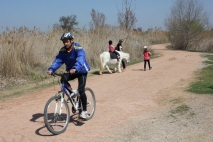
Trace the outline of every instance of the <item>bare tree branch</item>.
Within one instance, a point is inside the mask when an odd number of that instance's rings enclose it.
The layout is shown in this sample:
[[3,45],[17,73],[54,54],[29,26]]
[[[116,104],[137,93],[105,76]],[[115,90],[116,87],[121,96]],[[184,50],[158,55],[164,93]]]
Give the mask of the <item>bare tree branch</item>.
[[128,0],[124,0],[123,3],[122,7],[122,11],[119,11],[118,14],[118,22],[121,27],[125,27],[126,29],[130,29],[134,27],[134,26],[137,21],[135,14],[135,13],[132,9],[132,0],[129,3]]
[[97,28],[103,26],[105,24],[105,20],[106,18],[104,14],[94,10],[93,8],[90,14],[92,19],[92,24],[91,22],[90,28]]

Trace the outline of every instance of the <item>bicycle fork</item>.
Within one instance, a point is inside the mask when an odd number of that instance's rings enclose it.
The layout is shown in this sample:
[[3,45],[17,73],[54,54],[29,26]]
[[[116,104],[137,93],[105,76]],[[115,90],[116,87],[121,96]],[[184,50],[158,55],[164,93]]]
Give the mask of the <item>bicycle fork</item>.
[[61,100],[59,105],[59,101],[56,101],[56,103],[55,112],[53,113],[57,114],[58,106],[60,105],[59,115],[61,115],[64,101],[64,98],[62,93],[59,93],[60,97],[60,101]]

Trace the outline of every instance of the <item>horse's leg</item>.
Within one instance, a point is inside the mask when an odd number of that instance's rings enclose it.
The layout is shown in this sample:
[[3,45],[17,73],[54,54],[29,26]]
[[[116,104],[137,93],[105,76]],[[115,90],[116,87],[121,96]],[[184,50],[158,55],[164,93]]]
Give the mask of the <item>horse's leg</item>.
[[99,73],[101,76],[103,69],[102,71],[103,68],[101,63]]
[[121,73],[121,67],[120,69],[121,60],[121,58],[118,63],[117,69],[118,67],[118,72]]
[[102,75],[102,70],[100,68],[99,74]]
[[103,54],[103,53],[99,56],[100,62],[100,67],[99,74],[101,75],[103,71],[104,66],[103,65],[103,59],[102,61],[103,57],[102,58]]
[[104,66],[102,67],[100,67],[99,73],[101,76],[104,69]]
[[109,68],[107,64],[106,63],[106,67],[110,74],[113,72],[109,69]]
[[116,72],[117,71],[117,67],[115,66],[114,68],[114,72]]
[[102,68],[101,66],[100,69],[99,74],[101,75],[105,68],[106,63],[104,61],[102,64]]

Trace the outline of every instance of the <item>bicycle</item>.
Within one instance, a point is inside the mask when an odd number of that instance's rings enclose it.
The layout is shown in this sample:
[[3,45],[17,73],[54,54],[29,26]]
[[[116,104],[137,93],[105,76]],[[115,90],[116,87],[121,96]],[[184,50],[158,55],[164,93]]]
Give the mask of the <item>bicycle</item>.
[[[68,89],[68,85],[63,82],[62,81],[61,90],[57,92],[55,96],[51,97],[47,102],[44,109],[44,121],[45,125],[50,132],[55,135],[57,135],[63,133],[66,129],[67,128],[70,121],[70,110],[68,104],[69,103],[71,103],[72,107],[72,113],[75,114],[78,110],[79,114],[82,112],[82,105],[80,97],[78,90],[70,90]],[[90,120],[93,116],[95,112],[96,107],[96,103],[95,96],[93,90],[87,87],[85,89],[85,93],[87,97],[87,107],[88,117],[84,120]],[[54,73],[51,75],[55,76],[55,75],[60,77],[63,78],[63,74]]]

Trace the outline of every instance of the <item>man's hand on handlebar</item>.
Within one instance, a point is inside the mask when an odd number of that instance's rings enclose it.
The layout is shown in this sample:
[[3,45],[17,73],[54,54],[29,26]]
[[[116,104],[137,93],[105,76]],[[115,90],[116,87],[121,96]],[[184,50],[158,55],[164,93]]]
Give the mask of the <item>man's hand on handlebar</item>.
[[48,75],[52,75],[52,71],[50,70],[48,70],[47,73]]
[[[71,74],[74,74],[76,71],[76,69],[72,69],[68,72]],[[56,74],[54,73],[50,70],[48,70],[47,73],[49,75],[51,75]]]
[[76,71],[76,69],[71,69],[70,72],[70,74],[74,74]]

